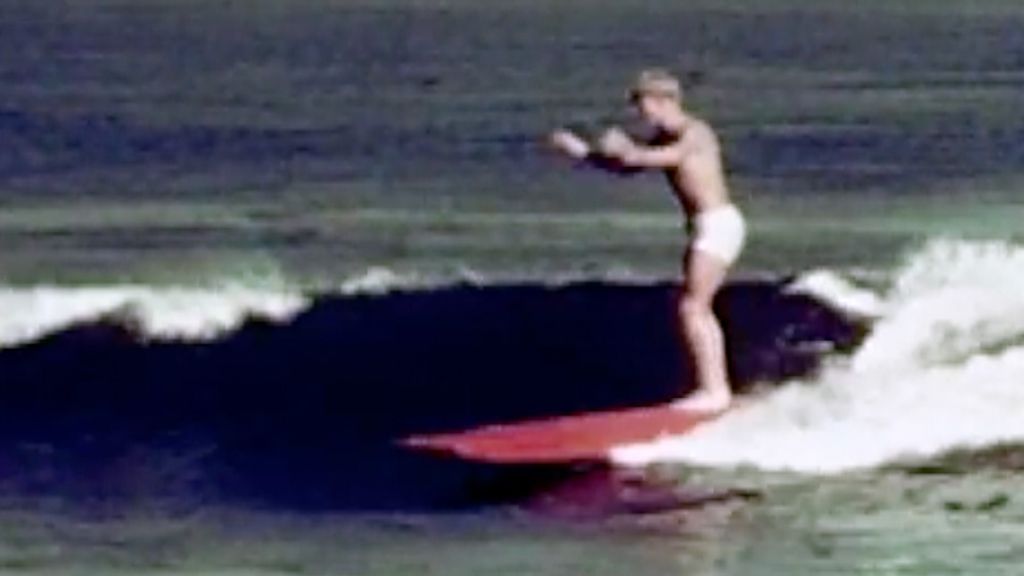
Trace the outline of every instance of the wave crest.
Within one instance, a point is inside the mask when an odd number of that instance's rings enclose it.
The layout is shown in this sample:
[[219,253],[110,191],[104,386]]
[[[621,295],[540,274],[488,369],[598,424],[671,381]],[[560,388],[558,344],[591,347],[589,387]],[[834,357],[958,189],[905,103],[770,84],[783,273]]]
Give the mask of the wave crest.
[[855,359],[855,367],[861,371],[904,368],[912,370],[916,367],[965,361],[977,354],[998,350],[1023,341],[1024,332],[1024,248],[1001,242],[974,243],[940,240],[931,242],[909,259],[896,276],[887,304],[888,311]]
[[286,290],[259,289],[238,285],[224,285],[213,288],[125,286],[75,288],[42,286],[24,288],[0,287],[0,310],[4,311],[0,324],[0,349],[28,343],[73,326],[108,319],[137,329],[143,337],[164,340],[183,339],[200,341],[213,339],[238,328],[249,317],[284,322],[301,311],[309,304],[304,297]]

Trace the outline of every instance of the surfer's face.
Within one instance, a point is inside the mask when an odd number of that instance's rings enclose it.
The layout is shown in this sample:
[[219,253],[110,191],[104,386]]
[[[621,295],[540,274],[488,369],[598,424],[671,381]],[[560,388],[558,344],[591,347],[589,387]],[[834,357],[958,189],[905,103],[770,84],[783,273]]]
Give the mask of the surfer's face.
[[670,116],[671,107],[676,103],[672,99],[652,94],[640,94],[632,98],[632,103],[640,117],[646,122],[656,127],[662,127]]

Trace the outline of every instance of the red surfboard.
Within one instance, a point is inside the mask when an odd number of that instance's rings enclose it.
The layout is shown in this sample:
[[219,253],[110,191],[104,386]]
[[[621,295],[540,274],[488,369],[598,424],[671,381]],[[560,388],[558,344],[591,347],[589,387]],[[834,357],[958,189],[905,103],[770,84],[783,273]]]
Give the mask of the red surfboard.
[[460,432],[413,436],[401,440],[405,446],[453,454],[465,459],[496,463],[551,463],[587,460],[607,460],[613,448],[625,445],[656,440],[661,437],[686,434],[701,423],[715,418],[719,415],[688,412],[667,405],[590,413],[486,426]]

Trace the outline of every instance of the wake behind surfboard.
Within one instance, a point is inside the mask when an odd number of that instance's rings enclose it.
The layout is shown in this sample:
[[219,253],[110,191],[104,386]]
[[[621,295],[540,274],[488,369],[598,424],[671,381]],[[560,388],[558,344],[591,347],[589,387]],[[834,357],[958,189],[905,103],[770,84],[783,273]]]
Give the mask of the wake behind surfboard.
[[555,463],[588,460],[607,460],[615,447],[655,440],[662,437],[686,434],[702,423],[717,418],[718,414],[702,414],[684,411],[669,405],[598,412],[485,426],[460,432],[410,436],[400,442],[409,447],[451,454],[465,459],[502,464],[525,463]]

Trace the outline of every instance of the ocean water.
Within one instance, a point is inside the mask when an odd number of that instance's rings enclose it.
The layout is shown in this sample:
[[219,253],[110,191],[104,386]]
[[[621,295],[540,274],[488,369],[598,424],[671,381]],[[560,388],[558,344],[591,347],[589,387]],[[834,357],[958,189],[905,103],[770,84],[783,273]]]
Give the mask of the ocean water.
[[[1024,201],[1024,127],[1018,109],[1024,74],[1024,9],[1011,0],[913,2],[514,0],[219,1],[7,0],[0,5],[0,568],[4,574],[637,574],[1019,574],[1024,561],[1024,418]],[[749,246],[716,306],[727,333],[732,378],[746,399],[739,408],[690,435],[615,450],[616,466],[485,466],[401,448],[405,435],[522,418],[665,401],[690,385],[672,319],[685,226],[658,176],[610,177],[573,167],[544,148],[545,133],[562,124],[593,132],[611,122],[635,123],[623,105],[623,90],[639,67],[673,67],[686,78],[688,106],[711,121],[723,138],[731,188],[750,222]]]

